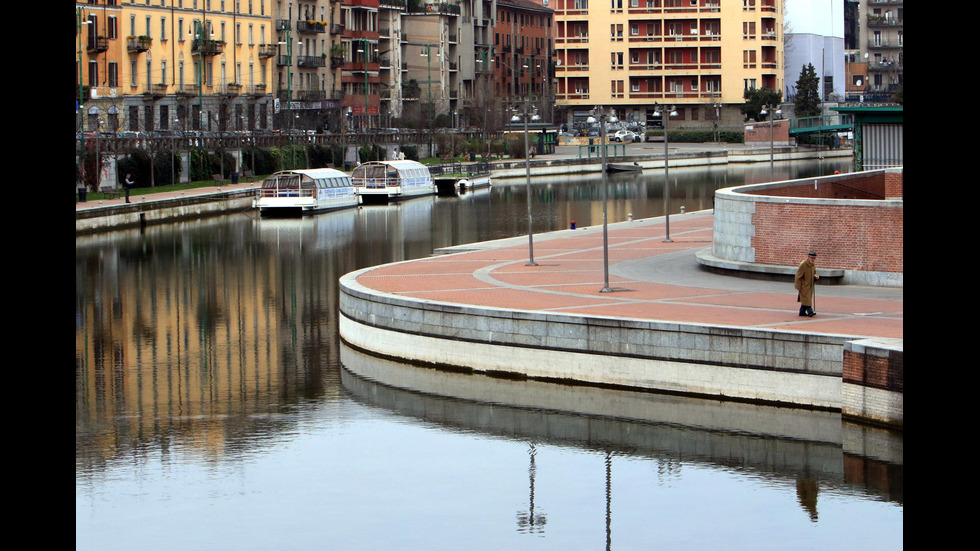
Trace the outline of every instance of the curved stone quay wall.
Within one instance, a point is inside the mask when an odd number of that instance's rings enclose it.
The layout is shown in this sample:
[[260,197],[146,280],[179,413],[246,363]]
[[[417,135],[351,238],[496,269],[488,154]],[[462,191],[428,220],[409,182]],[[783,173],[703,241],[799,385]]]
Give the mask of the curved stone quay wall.
[[492,309],[406,298],[365,288],[356,281],[360,271],[345,275],[340,281],[340,335],[349,345],[380,355],[439,367],[460,368],[500,376],[570,382],[836,410],[841,408],[842,350],[846,337],[679,323],[578,316],[520,310]]
[[766,271],[763,267],[782,267],[784,272],[795,269],[807,252],[813,250],[818,252],[818,269],[841,270],[843,283],[894,286],[903,286],[904,259],[903,254],[903,169],[899,168],[728,188],[716,192],[712,253],[715,258],[738,264],[746,271]]

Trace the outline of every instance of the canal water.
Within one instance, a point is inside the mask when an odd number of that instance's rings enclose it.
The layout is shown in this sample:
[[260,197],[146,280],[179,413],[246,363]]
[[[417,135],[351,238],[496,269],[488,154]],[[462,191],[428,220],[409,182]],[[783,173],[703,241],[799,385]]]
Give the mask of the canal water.
[[[342,345],[337,333],[337,279],[345,273],[371,265],[426,256],[439,247],[527,234],[525,180],[515,178],[460,197],[431,197],[298,219],[265,219],[252,212],[76,238],[76,549],[286,550],[715,549],[894,549],[903,547],[903,463],[900,436],[846,423],[836,414],[499,379],[409,366],[361,354]],[[597,175],[532,181],[534,232],[601,224],[601,178]],[[671,169],[671,215],[711,208],[714,189],[770,178],[768,166]],[[609,178],[609,222],[663,215],[665,199],[661,172]],[[850,171],[850,162],[811,161],[775,165],[777,180]]]

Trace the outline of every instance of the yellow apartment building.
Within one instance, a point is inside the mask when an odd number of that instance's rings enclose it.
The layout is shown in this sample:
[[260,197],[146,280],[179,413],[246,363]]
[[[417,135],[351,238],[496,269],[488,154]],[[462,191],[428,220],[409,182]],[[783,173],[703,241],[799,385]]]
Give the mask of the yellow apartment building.
[[273,0],[91,0],[84,2],[76,1],[76,81],[79,104],[76,130],[109,132],[212,131],[242,131],[269,128],[275,105],[270,81],[277,47],[270,7]]
[[744,102],[743,93],[746,88],[783,89],[783,0],[551,0],[556,19],[555,44],[557,56],[557,102],[566,108],[565,121],[582,122],[596,106],[615,109],[620,120],[659,126],[655,104],[675,106],[678,114],[671,122],[689,128],[709,128],[724,120],[725,126],[742,123],[737,107]]

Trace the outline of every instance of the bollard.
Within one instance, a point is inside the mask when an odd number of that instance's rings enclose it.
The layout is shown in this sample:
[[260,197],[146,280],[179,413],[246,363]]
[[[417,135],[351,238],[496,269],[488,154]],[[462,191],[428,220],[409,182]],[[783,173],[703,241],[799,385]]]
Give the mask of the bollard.
[[632,222],[633,221],[633,217],[632,213],[629,213],[628,216],[628,221]]
[[680,211],[681,214],[684,214],[686,212],[686,208],[685,206],[681,206]]
[[576,223],[573,219],[570,224],[570,229],[572,229],[572,230],[576,229]]

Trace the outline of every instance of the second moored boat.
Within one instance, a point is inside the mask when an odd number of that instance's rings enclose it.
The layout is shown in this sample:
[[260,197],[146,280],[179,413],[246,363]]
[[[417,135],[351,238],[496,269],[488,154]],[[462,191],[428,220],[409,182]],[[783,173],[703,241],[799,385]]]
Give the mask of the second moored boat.
[[391,201],[426,195],[432,195],[436,191],[433,179],[428,168],[419,162],[410,160],[397,160],[393,161],[372,161],[357,166],[352,173],[352,179],[355,191],[364,203],[375,201]]

